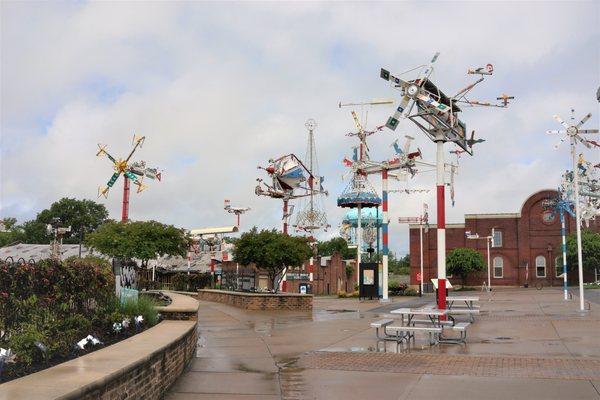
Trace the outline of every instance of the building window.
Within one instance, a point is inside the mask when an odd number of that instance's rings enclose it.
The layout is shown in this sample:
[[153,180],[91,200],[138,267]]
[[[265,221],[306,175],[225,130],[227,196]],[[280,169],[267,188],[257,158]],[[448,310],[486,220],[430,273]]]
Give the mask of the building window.
[[497,230],[494,230],[493,236],[492,247],[502,247],[502,232]]
[[555,260],[555,268],[556,272],[555,276],[558,278],[559,277],[563,274],[563,269],[562,256],[557,256]]
[[545,257],[540,255],[536,257],[535,261],[536,267],[536,277],[541,278],[545,278],[546,276],[546,259]]
[[493,262],[493,272],[494,278],[503,278],[503,258],[499,256],[498,257],[494,257]]

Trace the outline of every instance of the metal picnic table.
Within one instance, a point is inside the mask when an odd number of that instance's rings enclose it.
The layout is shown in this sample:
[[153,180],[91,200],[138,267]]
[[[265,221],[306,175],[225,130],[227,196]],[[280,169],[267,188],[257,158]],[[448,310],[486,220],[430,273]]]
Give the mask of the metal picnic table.
[[475,309],[474,302],[479,302],[479,297],[477,296],[453,296],[445,298],[448,305],[448,309],[450,309],[451,310],[454,305],[455,302],[464,302],[467,308],[472,310]]

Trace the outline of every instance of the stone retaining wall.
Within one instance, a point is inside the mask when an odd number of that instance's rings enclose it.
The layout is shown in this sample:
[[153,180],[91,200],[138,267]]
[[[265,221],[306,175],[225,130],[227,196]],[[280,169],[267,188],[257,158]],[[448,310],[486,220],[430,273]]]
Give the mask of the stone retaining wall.
[[313,296],[309,294],[285,293],[272,294],[266,293],[253,293],[237,292],[203,289],[198,292],[198,300],[218,302],[249,310],[278,310],[301,311],[312,311],[313,305]]

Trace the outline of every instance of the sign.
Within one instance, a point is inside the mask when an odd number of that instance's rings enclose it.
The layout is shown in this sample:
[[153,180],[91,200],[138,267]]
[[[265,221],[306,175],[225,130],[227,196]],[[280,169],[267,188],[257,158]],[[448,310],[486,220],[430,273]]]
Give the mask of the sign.
[[137,302],[138,298],[139,291],[135,289],[131,289],[123,287],[120,290],[120,300],[121,304],[123,304],[128,301],[133,301]]
[[222,254],[222,261],[228,261],[228,253],[225,251],[223,251]]
[[306,285],[300,285],[300,292],[301,294],[305,294],[307,293],[307,289]]
[[416,276],[417,281],[420,282],[422,281],[421,273],[419,271]]

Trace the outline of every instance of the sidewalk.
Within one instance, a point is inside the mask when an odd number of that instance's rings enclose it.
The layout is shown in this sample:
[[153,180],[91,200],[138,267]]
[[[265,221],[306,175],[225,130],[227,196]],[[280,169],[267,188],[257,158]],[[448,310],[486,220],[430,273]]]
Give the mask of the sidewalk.
[[415,298],[399,298],[383,308],[378,302],[359,302],[355,299],[316,298],[314,314],[283,312],[250,312],[215,303],[201,302],[199,316],[200,339],[197,356],[190,368],[176,383],[167,399],[359,399],[365,398],[418,400],[440,397],[447,399],[600,399],[600,307],[582,315],[576,311],[576,301],[564,302],[559,290],[501,289],[493,293],[492,301],[481,301],[481,315],[470,328],[467,345],[426,346],[424,338],[417,339],[415,348],[395,355],[395,343],[384,353],[375,352],[374,334],[368,324],[391,309],[415,302]]

